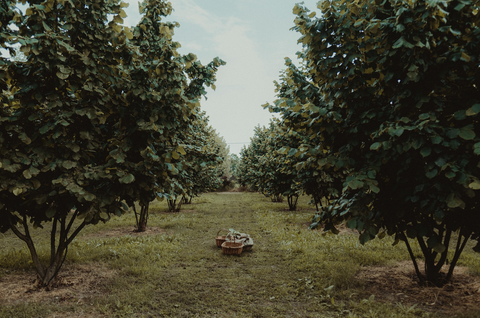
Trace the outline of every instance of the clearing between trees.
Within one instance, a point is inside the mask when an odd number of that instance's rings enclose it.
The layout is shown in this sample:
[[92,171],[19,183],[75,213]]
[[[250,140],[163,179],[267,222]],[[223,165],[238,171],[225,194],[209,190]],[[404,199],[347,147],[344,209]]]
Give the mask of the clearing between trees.
[[[358,234],[346,228],[336,235],[306,229],[315,211],[307,203],[308,197],[300,197],[297,211],[289,212],[287,203],[274,203],[258,193],[224,194],[210,193],[194,199],[192,204],[183,206],[188,210],[177,213],[167,213],[167,202],[151,204],[147,232],[134,233],[135,218],[133,212],[99,225],[86,227],[72,243],[56,284],[49,290],[34,288],[35,271],[26,246],[10,232],[0,235],[0,317],[465,317],[480,317],[480,257],[467,246],[454,273],[453,281],[442,288],[432,287],[420,287],[406,248],[401,244],[392,247],[392,238],[375,239],[364,245],[358,244]],[[230,228],[250,234],[255,243],[253,251],[237,256],[224,256],[213,240],[218,230]],[[49,240],[44,231],[36,231],[31,234],[40,239],[39,254],[47,260]],[[420,247],[412,241],[412,248],[416,254],[421,255]]]

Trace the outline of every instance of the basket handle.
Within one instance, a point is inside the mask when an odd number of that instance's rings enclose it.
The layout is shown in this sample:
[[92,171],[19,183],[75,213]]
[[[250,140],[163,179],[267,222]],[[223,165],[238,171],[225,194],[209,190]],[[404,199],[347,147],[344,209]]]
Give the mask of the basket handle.
[[226,229],[221,229],[217,232],[217,236],[219,236],[220,231],[224,230],[227,231],[229,230]]

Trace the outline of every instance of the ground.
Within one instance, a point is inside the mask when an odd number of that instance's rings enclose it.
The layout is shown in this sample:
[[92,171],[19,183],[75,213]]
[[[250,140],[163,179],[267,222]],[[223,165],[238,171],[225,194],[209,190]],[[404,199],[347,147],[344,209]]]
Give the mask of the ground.
[[[413,266],[410,261],[397,262],[394,266],[372,266],[364,268],[356,275],[356,279],[364,285],[366,290],[369,294],[373,294],[378,301],[393,303],[402,303],[408,306],[416,305],[427,310],[434,310],[445,314],[462,312],[474,308],[478,308],[480,303],[480,277],[475,277],[468,275],[466,267],[455,267],[453,281],[441,288],[435,287],[427,287],[419,286]],[[424,263],[419,263],[420,268]]]
[[[129,296],[117,296],[131,284],[138,280],[144,281],[148,285],[150,276],[144,278],[133,269],[125,269],[126,265],[116,265],[110,262],[79,262],[67,259],[53,287],[49,290],[34,288],[35,273],[27,269],[21,271],[4,269],[6,275],[0,275],[0,317],[2,308],[15,308],[32,304],[46,304],[52,313],[44,317],[112,317],[128,316],[137,310],[147,317],[188,317],[192,316],[211,317],[228,317],[244,311],[246,317],[273,317],[278,316],[301,317],[337,317],[328,310],[319,315],[314,315],[328,304],[314,299],[325,296],[323,288],[313,293],[305,289],[301,278],[309,273],[300,268],[297,272],[282,268],[288,258],[277,251],[272,254],[273,241],[265,235],[265,229],[258,229],[258,221],[246,210],[246,206],[240,206],[230,214],[223,213],[222,219],[212,219],[208,225],[201,218],[183,228],[200,248],[191,247],[177,255],[171,264],[159,269],[158,277],[151,281],[161,280],[160,284],[148,293],[154,302],[163,302],[159,307],[172,306],[166,311],[155,311],[150,315],[141,308],[136,309],[127,305]],[[412,263],[406,260],[380,265],[359,267],[357,272],[353,275],[352,294],[361,294],[377,303],[391,304],[405,312],[405,318],[412,309],[420,309],[437,317],[449,317],[461,313],[467,313],[473,310],[473,314],[465,317],[477,317],[480,301],[480,277],[470,275],[466,266],[457,266],[452,282],[441,288],[419,286]],[[186,220],[193,215],[208,215],[209,212],[197,213],[193,209],[174,214],[160,211],[155,216],[168,222],[162,226],[150,225],[145,233],[137,233],[132,226],[122,226],[89,232],[78,239],[82,242],[110,242],[115,239],[127,238],[131,241],[142,238],[172,236],[178,220]],[[256,244],[252,252],[241,256],[221,256],[221,250],[216,248],[214,238],[219,228],[226,228],[233,223],[231,218],[241,214],[244,220],[232,226],[239,230],[242,223],[246,232],[250,233]],[[221,304],[222,297],[230,293],[242,295],[246,302],[240,302],[235,306]],[[242,201],[241,195],[220,195],[218,206],[227,210],[234,200]],[[358,317],[376,317],[355,309],[347,309]],[[342,228],[339,235],[353,235],[350,230]],[[345,291],[334,297],[345,299]],[[300,223],[299,227],[305,228],[309,223]],[[156,305],[149,304],[149,313]],[[268,282],[273,276],[276,282]],[[284,214],[291,213],[279,208]],[[343,317],[337,310],[336,316]],[[307,310],[314,305],[319,307]],[[290,283],[297,280],[297,285]]]

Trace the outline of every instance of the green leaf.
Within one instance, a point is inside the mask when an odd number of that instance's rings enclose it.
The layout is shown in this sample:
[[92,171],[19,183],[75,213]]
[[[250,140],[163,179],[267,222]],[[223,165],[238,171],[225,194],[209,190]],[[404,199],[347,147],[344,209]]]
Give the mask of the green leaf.
[[32,176],[29,170],[28,169],[23,171],[23,176],[27,179],[31,179],[32,177]]
[[480,181],[477,179],[476,179],[468,185],[469,187],[470,188],[476,190],[480,189]]
[[65,161],[64,161],[62,165],[65,169],[70,169],[77,166],[77,163],[72,161],[67,161],[69,160]]
[[57,77],[58,77],[63,80],[67,79],[69,76],[69,74],[66,74],[59,72],[56,73]]
[[31,181],[35,189],[38,189],[41,185],[40,181],[39,181],[36,179],[31,179]]
[[432,150],[430,147],[426,147],[422,148],[420,152],[423,157],[426,157],[430,155]]
[[436,210],[434,214],[436,219],[440,220],[444,218],[445,214],[443,210]]
[[446,174],[445,172],[445,176],[450,179],[454,178],[456,175],[456,173],[452,171],[448,171]]
[[62,46],[66,48],[69,52],[71,52],[75,51],[75,49],[66,43],[62,41],[57,39],[57,43],[58,43]]
[[433,136],[435,137],[431,137],[431,142],[434,144],[440,144],[444,139],[442,137],[438,136]]
[[462,139],[467,140],[472,140],[474,139],[476,135],[474,131],[468,128],[463,127],[465,128],[460,129],[459,135]]
[[94,200],[96,197],[95,195],[91,193],[88,193],[83,196],[83,197],[85,200],[90,202]]
[[180,147],[177,147],[177,152],[183,155],[186,155],[186,153],[183,147],[182,146],[178,146]]
[[356,225],[357,223],[355,219],[351,219],[349,220],[348,220],[346,224],[348,228],[352,229],[356,229]]
[[382,143],[380,142],[376,142],[374,143],[370,146],[370,150],[378,150],[382,145]]
[[446,200],[448,207],[452,208],[456,208],[461,206],[461,205],[465,203],[453,193],[451,193],[447,198]]
[[368,178],[373,179],[375,179],[376,175],[376,171],[374,170],[369,170],[367,174]]
[[394,49],[399,48],[403,46],[407,48],[413,48],[414,46],[414,45],[410,43],[402,36],[402,37],[395,42],[392,47]]
[[480,111],[480,104],[474,104],[473,106],[466,111],[466,115],[468,116],[472,116],[478,114]]
[[403,127],[399,127],[394,130],[394,134],[399,137],[403,134],[404,130],[404,128]]
[[412,147],[416,150],[420,148],[423,144],[423,140],[419,139],[415,139],[414,141],[413,139],[412,146]]
[[441,168],[442,167],[446,164],[446,162],[444,158],[438,158],[435,162],[436,165]]
[[53,207],[51,207],[47,209],[45,213],[46,217],[48,218],[52,218],[56,213],[56,209]]
[[435,169],[428,171],[426,174],[427,178],[431,179],[437,175],[438,174],[438,170],[436,169]]
[[135,181],[135,177],[131,174],[127,174],[127,175],[119,179],[119,182],[126,184],[133,183],[131,182]]
[[457,120],[464,120],[466,117],[466,111],[464,110],[460,110],[454,113],[454,118]]
[[452,139],[457,137],[459,133],[459,129],[449,129],[446,134],[447,136],[448,137]]
[[460,59],[463,61],[468,62],[470,61],[471,57],[464,52],[462,52],[461,55]]
[[364,183],[362,181],[355,179],[353,180],[349,182],[348,182],[347,186],[351,188],[352,189],[359,189],[363,187]]
[[423,113],[418,116],[420,120],[425,120],[430,118],[430,114],[428,113]]
[[370,184],[369,187],[371,191],[375,193],[379,193],[380,192],[380,188],[379,188],[375,185],[374,184]]
[[436,245],[433,248],[434,251],[440,254],[444,252],[446,249],[445,245],[444,245],[440,243]]
[[474,146],[474,152],[475,154],[480,155],[480,142],[477,142]]
[[439,244],[437,236],[433,236],[428,238],[426,243],[429,248],[433,248],[437,245]]
[[47,125],[42,126],[39,131],[42,134],[44,134],[52,128],[53,127],[48,124],[45,124]]

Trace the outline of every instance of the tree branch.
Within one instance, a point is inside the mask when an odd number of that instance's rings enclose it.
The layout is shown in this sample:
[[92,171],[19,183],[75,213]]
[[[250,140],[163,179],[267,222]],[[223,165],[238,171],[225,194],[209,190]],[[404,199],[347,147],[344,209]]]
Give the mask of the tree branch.
[[[460,231],[459,236],[457,242],[455,253],[449,268],[449,270],[446,277],[446,281],[450,280],[453,274],[453,271],[460,256],[467,242],[471,235],[471,232],[467,234],[464,234],[463,227]],[[465,238],[462,244],[460,244],[462,236],[466,237]]]
[[413,262],[416,274],[422,284],[424,281],[424,276],[420,273],[417,262],[410,245],[408,241],[408,239],[405,234],[402,233],[404,240],[405,243],[410,256]]
[[84,220],[79,226],[66,241],[66,245],[69,245],[71,242],[76,236],[85,226],[87,224],[85,220]]
[[50,261],[50,265],[52,265],[55,259],[55,240],[57,225],[58,219],[57,214],[56,214],[53,221],[51,232],[51,252]]
[[78,215],[80,210],[76,209],[74,214],[70,220],[70,221],[67,227],[66,231],[67,235],[70,230],[74,222],[74,221]]
[[436,270],[439,271],[443,266],[448,255],[449,245],[449,244],[451,237],[451,232],[453,232],[449,229],[447,229],[443,243],[445,247],[445,251],[442,254],[440,259],[435,266]]
[[9,224],[10,229],[14,232],[15,235],[25,242],[27,242],[27,238],[26,235],[22,234],[18,229],[12,222],[10,218],[8,218]]

